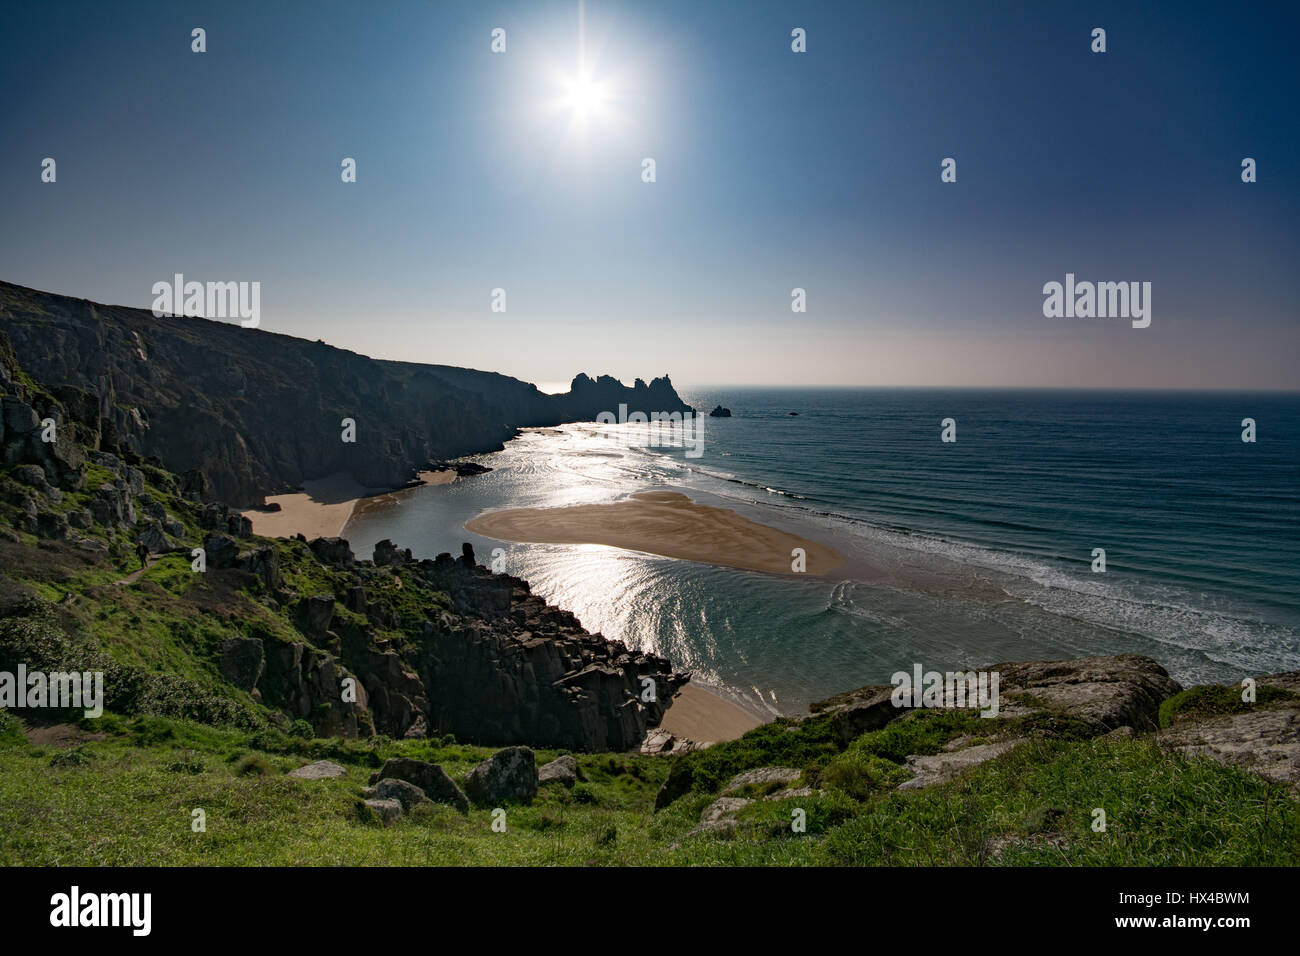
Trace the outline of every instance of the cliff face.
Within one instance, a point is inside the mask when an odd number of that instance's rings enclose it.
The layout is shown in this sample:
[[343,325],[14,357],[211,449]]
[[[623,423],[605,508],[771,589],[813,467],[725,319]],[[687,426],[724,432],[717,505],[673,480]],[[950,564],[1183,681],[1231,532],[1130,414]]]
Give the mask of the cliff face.
[[[517,428],[589,420],[624,403],[634,412],[690,412],[666,377],[627,388],[613,378],[578,375],[569,394],[545,395],[532,385],[499,374],[442,366],[376,360],[330,346],[224,322],[182,317],[155,318],[149,310],[108,306],[0,282],[0,329],[8,334],[21,365],[52,389],[80,389],[97,406],[102,446],[156,457],[173,472],[203,471],[209,481],[209,497],[240,507],[261,503],[264,495],[300,485],[302,481],[342,470],[367,487],[400,487],[430,461],[499,449]],[[355,420],[355,442],[342,441],[344,418]]]
[[[575,617],[532,594],[526,581],[480,568],[468,543],[460,557],[418,561],[386,540],[375,547],[374,560],[357,559],[343,539],[271,540],[254,537],[248,520],[222,503],[202,503],[193,484],[127,451],[119,455],[101,448],[98,409],[78,391],[61,397],[29,378],[0,331],[0,658],[0,671],[14,672],[20,664],[44,671],[103,670],[109,709],[124,714],[153,713],[251,727],[308,723],[315,734],[355,738],[380,733],[399,739],[453,734],[462,741],[522,744],[586,751],[626,751],[640,743],[688,678],[662,657],[637,652],[586,631]],[[40,598],[32,585],[56,589],[65,596],[59,605]],[[166,665],[126,664],[113,657],[112,650]],[[137,544],[144,546],[152,565],[136,570]],[[47,418],[57,424],[57,438],[43,439]],[[140,655],[137,641],[156,642]]]
[[[422,735],[427,727],[450,733],[465,742],[563,747],[583,751],[624,751],[641,743],[650,727],[657,726],[673,696],[689,678],[660,656],[627,650],[624,645],[587,632],[571,613],[550,605],[532,593],[526,580],[493,573],[476,564],[472,548],[466,543],[459,559],[448,554],[417,562],[385,541],[376,546],[374,565],[413,576],[451,599],[451,608],[429,619],[419,640],[404,658],[370,651],[365,659],[355,655],[347,661],[362,677],[377,728],[393,737]],[[353,603],[378,626],[383,617],[371,614],[364,592],[350,595]],[[339,553],[325,558],[345,568],[352,562],[343,541]]]

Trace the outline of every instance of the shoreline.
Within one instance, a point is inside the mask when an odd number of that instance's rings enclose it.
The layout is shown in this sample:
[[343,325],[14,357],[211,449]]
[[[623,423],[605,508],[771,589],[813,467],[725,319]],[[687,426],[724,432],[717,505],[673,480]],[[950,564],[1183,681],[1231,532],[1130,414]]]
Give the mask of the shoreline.
[[240,513],[251,521],[253,533],[268,537],[290,538],[301,534],[309,540],[319,537],[340,537],[358,507],[369,501],[399,494],[429,485],[447,484],[456,479],[457,473],[453,468],[437,471],[422,471],[417,474],[420,484],[400,489],[376,492],[361,485],[347,474],[340,472],[326,477],[302,482],[303,491],[265,497],[268,504],[279,504],[279,511],[269,511],[256,508],[244,510]]
[[[671,535],[672,522],[701,520],[694,534],[709,535],[716,531],[736,536],[729,554],[712,554],[710,562],[743,569],[789,574],[789,547],[800,546],[808,550],[808,574],[820,574],[832,569],[832,560],[845,561],[834,549],[750,520],[729,509],[700,505],[678,492],[650,491],[635,494],[614,506],[633,504],[639,518],[646,517],[646,505],[651,523],[661,522],[666,513],[671,519],[665,534]],[[241,512],[252,521],[254,533],[269,537],[342,537],[348,523],[369,505],[396,500],[427,485],[446,485],[459,477],[454,469],[419,472],[420,485],[380,491],[365,488],[344,472],[303,482],[301,491],[266,497],[267,504],[279,504],[279,511],[248,509]],[[658,727],[676,737],[700,743],[730,741],[774,718],[772,714],[760,714],[735,702],[724,690],[690,682],[679,690]],[[778,564],[753,559],[754,549],[765,545],[781,557]],[[699,560],[685,555],[662,554],[655,542],[643,542],[645,551],[678,560]],[[483,518],[512,512],[493,512],[466,523],[467,529],[481,534],[474,524]],[[525,513],[542,512],[548,519],[561,509],[517,509]],[[735,551],[739,546],[749,549],[749,557]],[[580,508],[604,508],[608,506],[580,506]]]
[[[553,508],[522,508],[483,513],[464,524],[466,531],[504,542],[583,545],[593,544],[739,569],[785,575],[801,574],[824,575],[845,565],[848,560],[832,547],[750,519],[730,509],[700,504],[681,492],[656,490],[638,492],[616,502]],[[804,568],[796,570],[793,550],[804,550]]]

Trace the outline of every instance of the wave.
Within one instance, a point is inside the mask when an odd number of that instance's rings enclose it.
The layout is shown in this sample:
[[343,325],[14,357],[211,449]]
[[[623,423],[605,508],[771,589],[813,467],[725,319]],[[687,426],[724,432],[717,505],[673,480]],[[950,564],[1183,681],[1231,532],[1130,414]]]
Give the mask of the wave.
[[[556,471],[622,491],[644,480],[678,484],[751,507],[770,508],[787,519],[828,534],[856,557],[897,568],[920,567],[952,587],[912,593],[907,613],[882,608],[882,585],[852,580],[835,581],[822,613],[868,625],[873,633],[923,637],[925,602],[947,602],[953,620],[989,618],[989,627],[1060,648],[1081,647],[1086,653],[1113,653],[1117,646],[1148,653],[1185,675],[1252,673],[1300,668],[1300,638],[1285,606],[1261,616],[1260,607],[1232,595],[1161,580],[1179,569],[1112,569],[1104,574],[1092,574],[1084,560],[1077,564],[910,527],[887,520],[872,520],[824,505],[825,498],[809,488],[781,487],[722,469],[707,467],[659,449],[630,445],[622,438],[600,433],[599,426],[581,424],[561,427],[562,438],[538,435],[555,453],[547,458]],[[1021,530],[1030,524],[985,516],[977,518],[991,529]],[[1011,606],[1004,608],[978,596],[992,589]]]

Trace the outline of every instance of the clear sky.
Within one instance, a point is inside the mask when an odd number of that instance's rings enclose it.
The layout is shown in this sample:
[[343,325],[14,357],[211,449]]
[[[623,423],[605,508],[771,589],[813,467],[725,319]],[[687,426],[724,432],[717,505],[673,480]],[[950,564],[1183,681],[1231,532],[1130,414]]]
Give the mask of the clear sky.
[[[584,372],[631,378],[670,373],[678,385],[742,383],[1296,388],[1300,341],[1300,196],[1297,57],[1300,17],[1295,3],[764,2],[760,0],[586,0],[580,53],[579,2],[10,2],[0,34],[0,279],[114,304],[150,307],[153,283],[172,278],[261,281],[262,327],[378,356],[491,369],[543,384]],[[1152,325],[1139,330],[1124,320],[1044,318],[1042,286],[1069,273],[1081,280],[1151,282]],[[40,182],[42,158],[56,158],[57,183]],[[191,53],[191,28],[206,29],[207,53]],[[357,183],[340,182],[343,157],[357,160]],[[792,28],[807,30],[807,53],[791,52]],[[790,311],[792,288],[806,289],[807,313]],[[1241,182],[1242,158],[1256,159],[1258,182]],[[1106,29],[1107,53],[1091,53],[1093,27]],[[957,160],[957,182],[939,181],[944,157]],[[655,158],[657,182],[642,183],[642,158]],[[507,312],[489,311],[496,287],[506,289]],[[506,30],[506,53],[490,51],[495,27]]]

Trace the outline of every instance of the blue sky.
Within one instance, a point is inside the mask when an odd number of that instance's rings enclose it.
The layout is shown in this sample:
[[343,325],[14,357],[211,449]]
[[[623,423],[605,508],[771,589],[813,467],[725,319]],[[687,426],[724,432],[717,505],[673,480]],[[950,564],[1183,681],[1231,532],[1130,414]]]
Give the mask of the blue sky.
[[[579,3],[34,3],[14,8],[0,37],[0,81],[7,107],[0,161],[0,279],[95,300],[149,307],[153,283],[171,278],[261,281],[262,326],[371,355],[492,369],[544,384],[582,371],[630,378],[670,373],[678,384],[861,384],[1295,388],[1300,345],[1300,138],[1293,48],[1300,22],[1294,4],[585,2],[585,63],[606,99],[583,123],[562,100],[564,81],[579,70]],[[1153,324],[1143,330],[1122,321],[1044,318],[1042,286],[1070,272],[1082,280],[1152,282]],[[808,53],[790,52],[791,28],[806,29]],[[957,183],[940,183],[942,158],[957,159]],[[1240,161],[1257,159],[1258,183],[1241,183]],[[39,181],[43,157],[57,159],[58,182]],[[340,182],[342,158],[357,159],[358,182]],[[793,287],[807,289],[808,312],[790,312]],[[190,52],[190,30],[207,30],[207,53]],[[1107,29],[1107,53],[1090,52],[1090,32]],[[506,289],[508,312],[490,312],[491,291]],[[506,29],[507,52],[490,52],[493,28]],[[641,182],[642,158],[655,158],[657,182]]]

